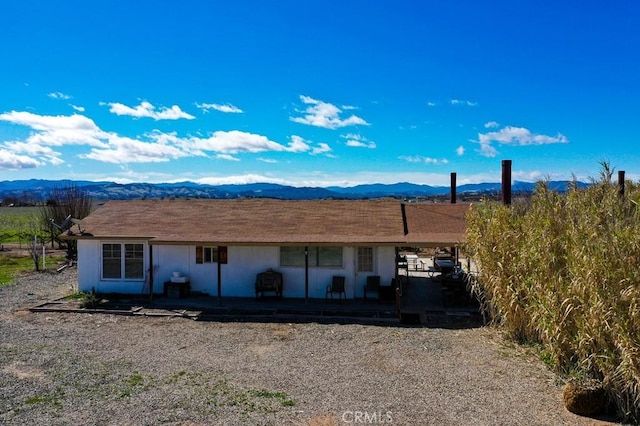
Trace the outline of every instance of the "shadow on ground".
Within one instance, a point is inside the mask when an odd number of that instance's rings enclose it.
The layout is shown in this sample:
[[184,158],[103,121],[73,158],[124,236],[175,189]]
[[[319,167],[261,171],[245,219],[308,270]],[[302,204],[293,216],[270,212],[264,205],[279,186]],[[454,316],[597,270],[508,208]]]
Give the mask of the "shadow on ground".
[[384,326],[460,329],[480,327],[484,324],[477,305],[463,286],[458,284],[452,287],[445,282],[436,279],[423,277],[406,277],[400,281],[397,299],[350,299],[342,301],[319,299],[294,299],[270,297],[253,298],[225,297],[220,298],[202,295],[192,295],[180,298],[121,295],[101,295],[95,307],[81,307],[81,301],[60,299],[47,302],[31,308],[31,312],[58,312],[104,314],[155,317],[178,317],[201,321],[238,322],[330,323],[337,324],[364,324]]

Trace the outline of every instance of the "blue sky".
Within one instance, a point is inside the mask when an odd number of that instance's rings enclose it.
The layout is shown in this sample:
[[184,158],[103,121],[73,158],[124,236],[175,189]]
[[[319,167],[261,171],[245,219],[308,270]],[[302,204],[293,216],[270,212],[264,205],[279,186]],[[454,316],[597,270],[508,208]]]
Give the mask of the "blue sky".
[[4,0],[0,6],[0,181],[35,178],[132,182],[171,182],[187,180],[204,183],[272,182],[297,186],[321,186],[403,182],[447,186],[451,172],[457,172],[458,184],[500,180],[501,159],[512,159],[514,180],[563,179],[596,177],[604,160],[634,180],[640,179],[639,119],[640,115],[640,2],[634,1],[421,1],[188,1],[66,1]]

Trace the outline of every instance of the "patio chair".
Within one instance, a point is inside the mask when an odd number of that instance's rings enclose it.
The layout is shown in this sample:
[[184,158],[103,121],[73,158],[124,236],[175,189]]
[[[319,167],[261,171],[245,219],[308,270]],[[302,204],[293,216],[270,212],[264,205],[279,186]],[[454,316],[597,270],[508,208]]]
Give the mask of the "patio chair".
[[366,285],[365,283],[364,292],[364,298],[366,301],[367,297],[367,293],[370,292],[375,292],[379,299],[380,297],[380,276],[367,276]]
[[342,296],[346,301],[345,282],[345,276],[333,276],[331,284],[327,286],[325,298],[325,303],[330,295],[333,300],[333,294],[338,292],[340,303],[342,303]]

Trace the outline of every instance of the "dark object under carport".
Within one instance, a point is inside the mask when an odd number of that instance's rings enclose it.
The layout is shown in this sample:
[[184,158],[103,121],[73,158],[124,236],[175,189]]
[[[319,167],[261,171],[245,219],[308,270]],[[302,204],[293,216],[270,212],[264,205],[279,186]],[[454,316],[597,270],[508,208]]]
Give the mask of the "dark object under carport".
[[265,292],[275,292],[276,297],[282,297],[283,285],[283,280],[282,273],[270,269],[265,272],[258,273],[256,277],[255,288],[256,298],[263,297]]

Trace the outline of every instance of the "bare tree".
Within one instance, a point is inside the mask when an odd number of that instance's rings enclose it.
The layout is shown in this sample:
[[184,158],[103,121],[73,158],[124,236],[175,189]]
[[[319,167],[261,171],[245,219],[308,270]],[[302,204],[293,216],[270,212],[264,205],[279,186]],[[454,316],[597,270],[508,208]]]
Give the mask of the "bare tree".
[[[41,261],[40,252],[40,248],[41,248],[38,244],[38,237],[39,236],[35,235],[33,237],[33,241],[28,245],[28,249],[30,256],[33,259],[35,271],[39,271],[40,269],[40,259]],[[43,245],[44,247],[44,243],[43,241]]]
[[67,250],[67,260],[75,259],[77,245],[75,240],[64,240],[60,238],[60,235],[69,231],[72,225],[71,219],[82,219],[90,214],[92,207],[92,201],[90,197],[76,186],[73,185],[62,189],[56,188],[52,190],[51,195],[45,204],[41,208],[41,221],[50,231],[50,235],[52,244],[57,243],[59,248]]

